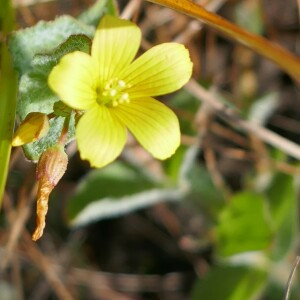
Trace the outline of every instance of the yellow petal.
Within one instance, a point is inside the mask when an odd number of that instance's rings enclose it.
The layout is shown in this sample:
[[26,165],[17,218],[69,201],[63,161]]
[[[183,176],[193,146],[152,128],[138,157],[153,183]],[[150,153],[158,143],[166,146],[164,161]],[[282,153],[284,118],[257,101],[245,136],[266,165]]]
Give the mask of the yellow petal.
[[116,118],[112,115],[106,106],[98,106],[86,112],[80,119],[76,128],[77,143],[81,158],[89,161],[92,166],[100,168],[108,164],[117,158],[117,157],[121,152],[125,144],[127,135],[125,126]]
[[47,134],[49,129],[49,120],[46,114],[38,112],[30,112],[26,117],[19,126],[15,133],[14,134],[12,142],[12,146],[21,146],[25,144],[33,142],[41,138]]
[[192,72],[192,63],[190,59],[188,50],[183,45],[175,43],[166,43],[154,47],[147,51],[136,60],[127,68],[124,71],[120,76],[128,84],[133,86],[127,91],[130,95],[130,98],[144,97],[161,95],[176,91],[180,88],[190,79]]
[[96,104],[96,98],[97,96],[96,91],[98,80],[97,73],[91,56],[82,52],[77,51],[63,56],[59,63],[52,70],[48,78],[48,83],[51,89],[60,97],[63,102],[72,108],[81,110],[85,110]]
[[178,120],[176,116],[168,107],[156,100],[151,98],[145,98],[133,100],[128,104],[119,105],[111,110],[129,129],[144,148],[148,151],[156,158],[161,159],[165,159],[173,155],[180,143],[180,132]]
[[139,48],[141,37],[140,29],[133,23],[129,21],[110,16],[104,16],[101,21],[97,29],[92,45],[92,56],[98,68],[101,81],[103,82],[114,77],[118,77],[118,75],[123,69],[129,65],[135,56]]

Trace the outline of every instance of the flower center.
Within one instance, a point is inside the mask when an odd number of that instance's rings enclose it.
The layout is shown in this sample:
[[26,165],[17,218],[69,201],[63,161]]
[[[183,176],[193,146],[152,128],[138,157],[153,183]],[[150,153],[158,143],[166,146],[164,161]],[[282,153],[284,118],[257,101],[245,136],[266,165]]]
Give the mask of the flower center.
[[130,102],[129,94],[125,92],[124,91],[124,90],[129,88],[130,86],[126,84],[126,82],[117,78],[113,78],[104,84],[103,88],[98,88],[97,91],[97,101],[98,103],[103,105],[104,104],[106,105],[115,107],[119,105],[119,104],[128,103]]

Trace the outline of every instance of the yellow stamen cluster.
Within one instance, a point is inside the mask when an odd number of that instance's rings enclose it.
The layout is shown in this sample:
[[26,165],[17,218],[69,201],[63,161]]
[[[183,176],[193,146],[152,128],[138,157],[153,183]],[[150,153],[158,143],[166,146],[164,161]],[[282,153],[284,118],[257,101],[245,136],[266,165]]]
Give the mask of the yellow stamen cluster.
[[123,91],[129,88],[130,86],[126,84],[126,82],[117,78],[115,78],[110,80],[106,83],[105,84],[102,89],[98,89],[98,94],[97,101],[99,104],[103,104],[115,107],[120,104],[127,103],[131,102],[130,101],[129,94]]

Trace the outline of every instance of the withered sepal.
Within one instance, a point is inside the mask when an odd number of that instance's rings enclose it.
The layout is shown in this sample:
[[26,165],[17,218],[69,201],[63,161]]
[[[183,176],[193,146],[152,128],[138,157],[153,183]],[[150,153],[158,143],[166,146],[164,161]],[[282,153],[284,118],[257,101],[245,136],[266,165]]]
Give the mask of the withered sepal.
[[64,150],[63,146],[57,145],[48,149],[41,155],[37,165],[38,194],[37,197],[37,218],[36,222],[37,222],[36,228],[31,238],[35,241],[39,239],[42,235],[45,227],[45,220],[48,209],[48,202],[50,194],[61,178],[64,174],[66,170],[68,162],[68,157]]

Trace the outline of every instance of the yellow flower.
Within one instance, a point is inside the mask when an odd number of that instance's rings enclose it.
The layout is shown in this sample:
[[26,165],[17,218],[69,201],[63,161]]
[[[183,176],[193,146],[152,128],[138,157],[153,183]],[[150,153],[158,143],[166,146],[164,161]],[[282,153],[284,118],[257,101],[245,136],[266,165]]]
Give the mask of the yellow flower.
[[74,109],[85,111],[76,128],[76,135],[78,147],[82,159],[87,159],[94,167],[102,167],[115,160],[125,146],[128,128],[142,146],[156,158],[165,159],[171,156],[180,144],[180,131],[177,117],[168,107],[151,97],[176,91],[180,88],[189,80],[192,70],[192,66],[187,49],[182,45],[175,43],[166,43],[154,47],[133,61],[140,46],[141,36],[140,29],[132,22],[105,15],[101,21],[96,31],[92,44],[91,55],[78,51],[65,55],[50,73],[48,80],[49,85],[65,104]]

